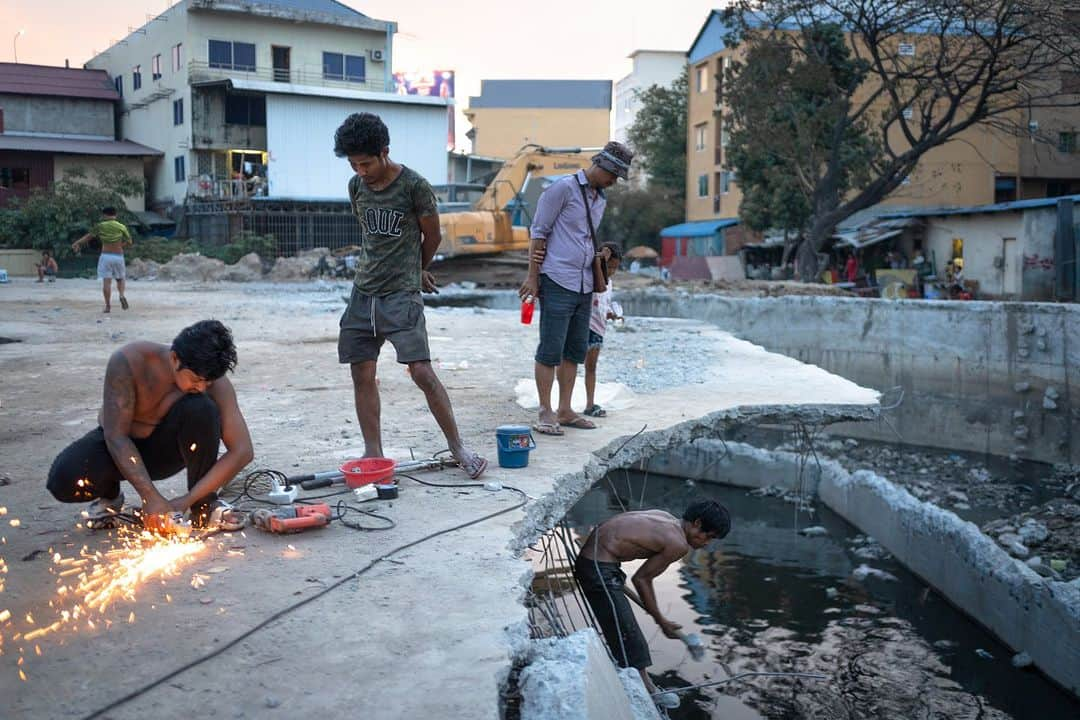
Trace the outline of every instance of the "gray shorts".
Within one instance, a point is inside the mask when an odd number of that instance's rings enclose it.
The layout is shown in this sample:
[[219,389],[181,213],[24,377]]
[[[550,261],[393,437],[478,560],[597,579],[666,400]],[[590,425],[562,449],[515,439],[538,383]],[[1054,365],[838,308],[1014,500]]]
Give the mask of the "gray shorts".
[[98,279],[113,279],[122,280],[126,278],[126,271],[124,254],[102,253],[99,257],[97,269],[98,275]]
[[341,318],[338,346],[339,362],[349,364],[377,360],[382,344],[388,339],[395,348],[398,363],[404,364],[431,360],[424,314],[423,300],[419,292],[402,291],[383,296],[373,296],[361,294],[354,285],[349,303]]

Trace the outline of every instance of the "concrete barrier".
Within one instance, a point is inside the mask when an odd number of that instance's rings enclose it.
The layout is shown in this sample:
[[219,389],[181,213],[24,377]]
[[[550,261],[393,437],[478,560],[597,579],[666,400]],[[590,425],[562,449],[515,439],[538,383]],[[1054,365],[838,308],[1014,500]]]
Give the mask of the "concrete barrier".
[[[812,462],[802,474],[804,491],[812,485],[823,503],[885,547],[897,560],[1016,652],[1027,652],[1041,671],[1074,694],[1080,695],[1080,585],[1045,579],[1007,553],[974,525],[935,505],[921,501],[902,488],[869,471],[848,472],[835,461],[823,460],[819,468]],[[743,487],[781,486],[792,490],[799,488],[798,456],[790,452],[768,451],[742,444],[703,439],[654,458],[649,467],[655,472],[726,484],[736,480]]]
[[1080,306],[1048,303],[913,301],[872,300],[834,297],[741,298],[682,291],[639,290],[615,293],[627,315],[691,318],[709,322],[742,338],[883,392],[902,388],[902,404],[882,416],[889,421],[839,426],[837,430],[854,436],[1019,457],[1047,462],[1080,463],[1080,405],[1074,388],[1080,387]]

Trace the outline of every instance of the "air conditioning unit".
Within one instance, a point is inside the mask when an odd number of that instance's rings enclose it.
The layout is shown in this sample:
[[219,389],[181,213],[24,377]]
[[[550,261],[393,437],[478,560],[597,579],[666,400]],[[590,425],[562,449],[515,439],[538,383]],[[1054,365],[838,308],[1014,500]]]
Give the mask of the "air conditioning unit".
[[384,58],[384,50],[380,49],[369,49],[368,52],[369,59],[373,62],[383,62]]

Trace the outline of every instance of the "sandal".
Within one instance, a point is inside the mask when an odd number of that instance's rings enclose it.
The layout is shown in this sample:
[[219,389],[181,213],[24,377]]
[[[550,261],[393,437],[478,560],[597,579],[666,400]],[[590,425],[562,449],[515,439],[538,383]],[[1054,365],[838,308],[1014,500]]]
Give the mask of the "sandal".
[[458,461],[458,466],[465,471],[470,479],[475,480],[481,476],[488,466],[488,461],[484,458],[474,453],[470,453],[465,461]]
[[565,421],[560,421],[560,426],[577,429],[588,430],[596,429],[597,428],[596,424],[585,418],[580,416],[577,416],[571,420]]
[[532,423],[532,429],[538,433],[541,434],[556,436],[560,436],[565,435],[558,423],[540,422]]
[[607,413],[602,407],[597,404],[594,404],[583,411],[584,415],[592,417],[606,417]]

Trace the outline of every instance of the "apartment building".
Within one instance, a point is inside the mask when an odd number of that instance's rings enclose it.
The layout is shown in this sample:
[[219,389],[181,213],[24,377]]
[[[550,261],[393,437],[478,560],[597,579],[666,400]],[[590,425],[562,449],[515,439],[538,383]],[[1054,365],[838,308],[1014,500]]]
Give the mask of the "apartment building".
[[[97,171],[118,170],[140,179],[144,177],[144,167],[162,155],[158,150],[137,143],[116,140],[116,107],[119,97],[109,76],[104,71],[0,62],[0,208],[15,198],[26,199],[34,189],[44,189],[74,172],[83,171],[87,181],[93,182]],[[140,193],[124,199],[128,208],[136,212],[144,210],[144,195]]]
[[472,142],[472,152],[477,155],[505,159],[513,157],[524,144],[536,144],[555,147],[602,147],[610,138],[612,83],[606,80],[543,80],[481,80],[481,95],[469,98],[469,107],[463,111],[472,126],[467,135]]
[[[927,152],[905,184],[884,200],[884,206],[911,207],[975,206],[1037,198],[1062,196],[1080,192],[1080,143],[1076,142],[1080,123],[1080,109],[1033,109],[1026,119],[1032,136],[1022,139],[987,126],[975,126],[948,143]],[[736,179],[727,164],[726,150],[728,133],[724,125],[724,79],[728,65],[741,50],[724,45],[726,30],[720,11],[711,12],[687,53],[689,74],[686,218],[690,221],[737,217],[741,196]],[[917,41],[908,44],[907,52],[919,53]],[[1049,138],[1057,141],[1051,144],[1035,140]]]
[[149,201],[158,208],[231,208],[230,204],[253,200],[342,201],[351,171],[346,163],[333,155],[333,133],[348,114],[364,110],[380,114],[390,128],[394,157],[437,182],[447,176],[446,137],[449,99],[395,94],[391,69],[395,22],[374,19],[332,0],[182,0],[89,61],[85,67],[107,72],[121,100],[120,132],[124,138],[163,150],[165,156],[149,172]]
[[635,51],[628,56],[633,64],[631,72],[615,83],[615,115],[613,139],[624,143],[628,141],[628,130],[635,120],[641,105],[638,94],[655,85],[668,88],[686,68],[686,53],[682,51],[640,49]]

